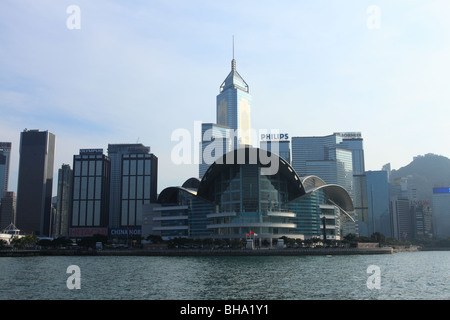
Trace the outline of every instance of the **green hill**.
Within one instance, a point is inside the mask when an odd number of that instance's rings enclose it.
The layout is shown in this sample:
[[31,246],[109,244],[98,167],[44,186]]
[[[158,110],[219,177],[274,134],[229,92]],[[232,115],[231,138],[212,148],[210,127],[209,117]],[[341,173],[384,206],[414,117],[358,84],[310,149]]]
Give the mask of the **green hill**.
[[434,187],[450,187],[450,159],[446,158],[446,157],[434,154],[427,154],[423,156],[420,155],[415,157],[411,163],[397,170],[391,170],[390,182],[393,183],[397,179],[404,177],[408,178],[408,184],[417,186],[417,196],[419,200],[432,200],[432,192]]

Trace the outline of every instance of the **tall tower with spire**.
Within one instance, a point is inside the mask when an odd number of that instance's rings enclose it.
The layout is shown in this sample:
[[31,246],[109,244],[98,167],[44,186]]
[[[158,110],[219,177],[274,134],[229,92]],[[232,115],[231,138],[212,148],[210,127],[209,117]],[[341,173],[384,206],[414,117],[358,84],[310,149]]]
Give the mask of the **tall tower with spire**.
[[250,132],[251,128],[251,96],[249,92],[249,86],[237,71],[236,68],[236,61],[233,56],[231,64],[231,70],[230,72],[220,87],[220,92],[217,96],[216,101],[217,114],[216,115],[217,124],[227,126],[234,131],[236,138],[235,148],[241,145],[251,145],[251,136]]
[[251,145],[251,121],[250,117],[251,105],[251,96],[249,93],[249,87],[245,81],[236,70],[236,61],[234,58],[234,38],[233,41],[233,58],[231,62],[231,71],[223,82],[220,87],[220,91],[216,98],[216,123],[202,123],[202,139],[200,149],[201,154],[200,156],[201,162],[199,166],[199,177],[202,178],[205,172],[214,161],[226,153],[241,146],[247,145]]

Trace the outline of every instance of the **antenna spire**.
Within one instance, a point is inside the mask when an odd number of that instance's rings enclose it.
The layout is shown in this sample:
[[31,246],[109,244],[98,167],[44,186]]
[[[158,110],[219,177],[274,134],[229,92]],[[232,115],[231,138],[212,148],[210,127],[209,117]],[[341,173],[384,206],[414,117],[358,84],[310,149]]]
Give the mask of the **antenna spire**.
[[236,62],[234,56],[234,34],[232,37],[232,58],[233,56],[232,63],[232,70],[235,71],[236,69]]
[[234,34],[232,37],[232,51],[233,61],[234,59]]

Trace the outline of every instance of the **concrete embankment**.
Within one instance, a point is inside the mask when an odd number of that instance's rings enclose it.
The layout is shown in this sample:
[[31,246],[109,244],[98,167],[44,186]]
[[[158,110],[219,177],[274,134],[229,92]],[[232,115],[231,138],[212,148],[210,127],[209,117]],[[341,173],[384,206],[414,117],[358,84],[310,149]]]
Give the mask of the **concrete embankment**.
[[334,255],[391,254],[395,251],[391,248],[305,248],[303,249],[266,249],[244,250],[235,250],[231,249],[227,250],[187,249],[148,250],[144,249],[112,250],[93,250],[89,251],[71,250],[4,250],[0,251],[0,256],[18,257],[23,256],[33,256],[37,255],[46,256],[288,256],[311,255]]
[[137,249],[119,250],[79,251],[81,250],[0,250],[0,257],[9,256],[9,257],[18,256],[34,256],[38,255],[45,256],[286,256],[309,255],[357,255],[380,254],[390,254],[394,253],[394,249],[390,248],[317,248],[291,249],[264,249],[244,250],[222,249],[218,250],[196,249],[178,249],[156,250]]

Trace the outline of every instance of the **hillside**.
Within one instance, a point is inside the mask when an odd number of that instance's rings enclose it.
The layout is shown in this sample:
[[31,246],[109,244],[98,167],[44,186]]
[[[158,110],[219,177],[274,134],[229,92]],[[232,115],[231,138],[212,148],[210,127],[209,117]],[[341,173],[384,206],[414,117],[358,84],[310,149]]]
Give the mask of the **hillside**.
[[390,179],[393,183],[396,178],[407,177],[409,184],[414,184],[417,188],[417,196],[419,200],[432,200],[432,191],[434,187],[450,187],[450,159],[446,158],[446,157],[434,154],[427,154],[423,156],[416,156],[411,163],[397,170],[392,170]]

